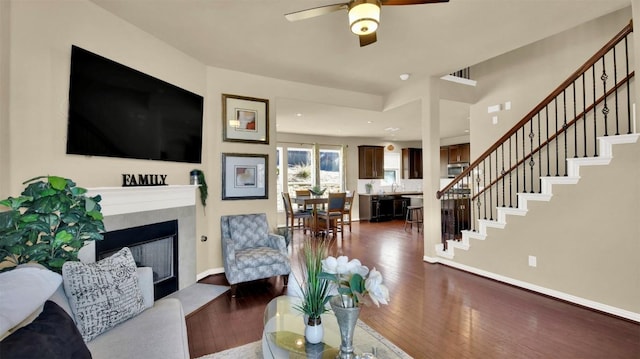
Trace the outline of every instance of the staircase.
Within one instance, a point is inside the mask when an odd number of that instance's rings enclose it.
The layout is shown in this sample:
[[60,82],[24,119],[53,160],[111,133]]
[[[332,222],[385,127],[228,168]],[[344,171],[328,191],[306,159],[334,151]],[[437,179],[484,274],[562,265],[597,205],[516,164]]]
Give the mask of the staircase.
[[485,240],[487,236],[487,228],[493,228],[504,229],[507,223],[507,215],[524,216],[528,213],[528,201],[550,201],[553,195],[553,185],[577,184],[580,179],[580,168],[583,166],[593,166],[608,165],[613,157],[613,146],[617,144],[629,144],[637,142],[640,134],[628,134],[624,135],[598,137],[600,156],[596,157],[578,158],[571,158],[567,159],[567,176],[555,177],[557,176],[541,177],[541,190],[537,193],[517,193],[518,199],[518,206],[514,208],[501,206],[496,208],[497,216],[494,220],[484,219],[478,219],[478,227],[476,231],[465,230],[461,231],[461,240],[446,240],[447,246],[443,243],[436,246],[437,254],[441,257],[448,259],[454,259],[454,248],[468,250],[470,246],[470,239]]
[[613,157],[614,145],[636,143],[640,135],[636,133],[630,81],[635,75],[629,66],[628,36],[634,31],[631,22],[548,96],[447,186],[436,194],[443,204],[443,211],[453,211],[466,214],[453,216],[458,222],[449,226],[457,229],[455,234],[443,232],[442,242],[436,246],[437,256],[453,260],[455,249],[469,250],[470,239],[485,240],[487,236],[487,228],[505,228],[508,216],[526,216],[529,201],[551,201],[554,185],[576,184],[580,179],[580,167],[608,165]]

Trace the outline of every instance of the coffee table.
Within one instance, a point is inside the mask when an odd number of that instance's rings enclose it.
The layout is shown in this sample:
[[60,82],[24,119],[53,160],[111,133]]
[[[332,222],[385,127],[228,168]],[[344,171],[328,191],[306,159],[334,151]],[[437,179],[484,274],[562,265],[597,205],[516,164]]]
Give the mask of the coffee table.
[[[265,309],[264,318],[264,328],[262,340],[263,357],[268,359],[311,358],[334,359],[338,353],[340,345],[340,333],[334,313],[330,311],[322,315],[322,323],[324,331],[323,342],[316,344],[305,343],[304,334],[305,326],[303,316],[294,306],[301,302],[300,298],[289,296],[280,296],[270,301]],[[353,343],[357,357],[382,359],[391,358],[407,358],[408,356],[376,332],[359,322],[355,329]],[[375,352],[375,357],[370,354]]]

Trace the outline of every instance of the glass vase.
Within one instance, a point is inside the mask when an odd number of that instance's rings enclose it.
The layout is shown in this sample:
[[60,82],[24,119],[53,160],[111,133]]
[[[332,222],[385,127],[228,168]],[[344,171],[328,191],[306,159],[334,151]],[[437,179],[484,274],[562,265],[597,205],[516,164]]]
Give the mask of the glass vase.
[[[335,295],[330,300],[330,305],[336,317],[340,331],[341,341],[340,350],[337,358],[344,359],[354,359],[355,357],[353,343],[353,336],[360,311],[360,307],[354,307],[351,298]],[[344,307],[343,304],[350,305],[352,307]]]

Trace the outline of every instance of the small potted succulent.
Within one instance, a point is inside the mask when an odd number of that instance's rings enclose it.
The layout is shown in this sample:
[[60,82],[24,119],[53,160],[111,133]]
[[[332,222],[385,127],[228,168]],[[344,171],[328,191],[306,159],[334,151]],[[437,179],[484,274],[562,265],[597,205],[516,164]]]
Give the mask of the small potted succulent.
[[312,187],[308,190],[315,196],[318,197],[323,195],[326,190],[326,188],[321,188],[320,186],[316,185]]

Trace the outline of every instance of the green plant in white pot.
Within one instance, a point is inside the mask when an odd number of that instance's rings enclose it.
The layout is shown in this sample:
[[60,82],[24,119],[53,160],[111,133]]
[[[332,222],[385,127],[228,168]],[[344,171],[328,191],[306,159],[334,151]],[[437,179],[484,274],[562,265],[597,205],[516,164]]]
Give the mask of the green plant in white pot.
[[0,201],[0,206],[8,207],[8,211],[0,212],[0,260],[5,270],[24,263],[37,262],[54,271],[60,272],[65,261],[77,261],[79,251],[86,241],[102,239],[104,230],[103,217],[99,203],[102,199],[99,195],[92,197],[85,196],[86,189],[78,187],[72,180],[55,176],[40,176],[24,182],[27,186],[19,198],[10,197]]

